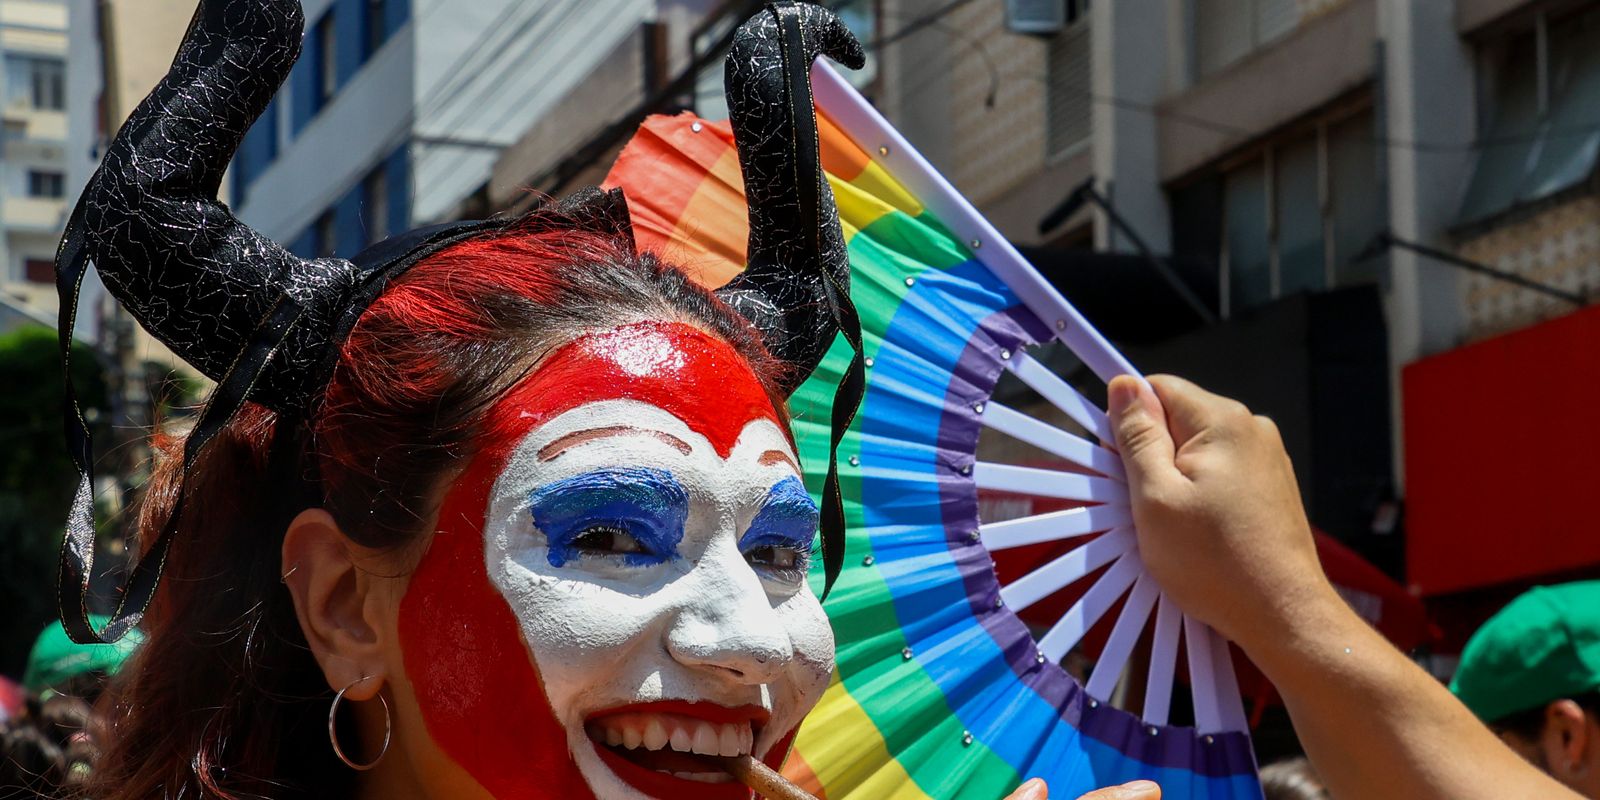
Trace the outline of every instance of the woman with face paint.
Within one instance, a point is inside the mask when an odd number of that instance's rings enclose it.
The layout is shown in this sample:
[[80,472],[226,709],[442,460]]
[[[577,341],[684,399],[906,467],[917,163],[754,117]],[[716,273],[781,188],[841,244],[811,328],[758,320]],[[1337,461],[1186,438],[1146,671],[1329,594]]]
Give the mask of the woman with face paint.
[[[73,509],[61,569],[63,624],[76,640],[115,639],[137,624],[147,639],[109,694],[110,744],[88,795],[109,800],[156,797],[749,798],[715,759],[757,759],[778,767],[798,724],[826,687],[832,668],[832,631],[806,579],[821,510],[804,487],[783,404],[840,332],[859,343],[847,291],[849,269],[831,195],[820,171],[806,70],[820,52],[859,65],[862,50],[835,16],[812,5],[775,4],[742,27],[729,60],[730,105],[751,200],[750,265],[715,295],[635,246],[622,194],[591,189],[518,218],[435,226],[378,243],[352,259],[299,259],[243,225],[214,199],[228,160],[296,61],[304,24],[298,0],[202,0],[172,69],[118,134],[72,216],[57,261],[66,341],[82,273],[92,259],[112,294],[147,328],[218,385],[189,435],[165,443],[138,516],[142,556],[107,627],[95,628],[85,614],[93,548],[91,445],[80,417],[69,412],[69,442],[85,487]],[[851,409],[860,391],[847,381],[840,402]],[[830,549],[840,530],[821,524]]]

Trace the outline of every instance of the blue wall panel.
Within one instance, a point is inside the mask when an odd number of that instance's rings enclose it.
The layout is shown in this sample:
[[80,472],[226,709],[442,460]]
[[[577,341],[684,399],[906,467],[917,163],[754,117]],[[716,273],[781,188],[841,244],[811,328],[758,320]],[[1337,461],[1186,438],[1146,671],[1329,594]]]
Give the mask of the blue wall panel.
[[388,195],[389,215],[388,229],[391,236],[403,233],[412,227],[411,217],[412,190],[410,171],[409,147],[403,144],[387,157],[385,166]]
[[364,63],[366,55],[364,41],[364,7],[367,0],[336,0],[332,10],[335,28],[337,80],[338,87],[345,86]]
[[409,21],[411,8],[411,0],[385,0],[384,6],[386,33],[391,36]]
[[296,136],[306,127],[319,111],[316,82],[320,72],[320,59],[312,35],[316,31],[314,27],[308,30],[308,38],[299,61],[295,65],[288,80],[291,97],[291,135]]
[[334,226],[336,241],[333,249],[334,255],[343,258],[351,258],[367,245],[366,228],[362,211],[363,187],[359,182],[340,199],[334,208],[335,221]]

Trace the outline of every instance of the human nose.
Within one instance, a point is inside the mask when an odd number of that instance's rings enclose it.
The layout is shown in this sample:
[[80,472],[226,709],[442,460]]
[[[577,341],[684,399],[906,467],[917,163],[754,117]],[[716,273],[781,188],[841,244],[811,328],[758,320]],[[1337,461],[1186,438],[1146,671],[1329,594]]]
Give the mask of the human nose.
[[688,586],[682,608],[667,634],[667,648],[675,660],[687,666],[718,671],[744,684],[765,684],[777,680],[793,659],[793,645],[759,578],[734,546],[714,555],[709,552],[696,569],[700,579]]

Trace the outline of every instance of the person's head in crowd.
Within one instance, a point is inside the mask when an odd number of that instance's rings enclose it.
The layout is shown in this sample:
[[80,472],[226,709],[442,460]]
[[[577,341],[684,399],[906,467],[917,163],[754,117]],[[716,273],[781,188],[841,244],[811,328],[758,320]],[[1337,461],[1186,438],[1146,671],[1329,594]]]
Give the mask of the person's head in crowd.
[[[59,621],[53,621],[39,634],[30,652],[23,679],[23,688],[46,699],[55,694],[63,694],[82,699],[93,705],[108,677],[115,674],[143,639],[143,632],[135,631],[114,644],[77,644],[69,638]],[[99,615],[90,615],[95,625],[104,625],[107,618]]]
[[1534,588],[1517,598],[1490,619],[1471,637],[1464,651],[1450,689],[1511,748],[1538,767],[1583,796],[1600,800],[1600,580]]
[[1260,769],[1260,780],[1265,800],[1330,800],[1330,795],[1309,761],[1302,756],[1276,762]]

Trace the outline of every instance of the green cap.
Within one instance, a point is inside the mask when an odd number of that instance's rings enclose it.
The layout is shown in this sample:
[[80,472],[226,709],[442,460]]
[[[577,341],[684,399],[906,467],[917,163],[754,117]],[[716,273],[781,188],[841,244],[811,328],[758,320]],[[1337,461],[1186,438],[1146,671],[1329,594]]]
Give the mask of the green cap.
[[1587,581],[1535,588],[1519,596],[1480,627],[1466,645],[1449,689],[1477,716],[1490,723],[1511,714],[1600,689],[1600,581]]
[[[114,674],[143,639],[141,631],[131,630],[122,640],[112,644],[78,644],[70,640],[58,619],[51,623],[37,638],[29,656],[23,680],[24,687],[30,691],[39,692],[55,687],[76,676],[95,671]],[[90,621],[97,629],[103,626],[108,618],[98,615],[90,615]]]

